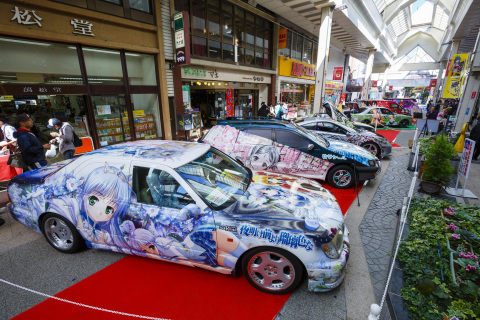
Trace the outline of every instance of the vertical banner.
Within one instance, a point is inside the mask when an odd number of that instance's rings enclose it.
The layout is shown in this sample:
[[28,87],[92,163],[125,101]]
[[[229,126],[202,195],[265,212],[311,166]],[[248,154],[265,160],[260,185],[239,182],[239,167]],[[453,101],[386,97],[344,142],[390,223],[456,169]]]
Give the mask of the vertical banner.
[[334,67],[333,78],[334,81],[341,81],[342,79],[343,71],[343,67]]
[[429,87],[432,88],[436,87],[437,83],[437,79],[432,79],[431,78]]
[[278,48],[281,49],[286,48],[287,38],[287,28],[283,28],[279,29],[279,44]]
[[190,64],[190,45],[189,26],[188,13],[184,11],[178,13],[174,15],[175,44],[175,60],[176,64],[181,65],[186,65]]
[[182,92],[183,104],[185,108],[188,108],[190,105],[190,87],[187,85],[183,85],[182,88]]
[[450,69],[450,66],[452,61],[450,58],[447,65],[447,68],[445,70],[444,78],[448,77],[450,72],[449,73]]
[[339,105],[342,105],[345,101],[346,97],[346,93],[342,93],[340,96]]
[[372,80],[372,84],[371,87],[377,87],[377,81],[376,80]]
[[393,86],[389,86],[389,91],[393,91]]
[[233,96],[233,89],[227,89],[226,92],[226,117],[233,117],[234,115]]
[[475,146],[475,140],[466,139],[465,140],[462,157],[460,162],[459,169],[459,175],[462,175],[467,180],[468,176]]
[[442,98],[460,98],[464,77],[465,71],[467,66],[469,54],[457,54],[453,56],[453,57],[448,70],[448,75],[445,87]]

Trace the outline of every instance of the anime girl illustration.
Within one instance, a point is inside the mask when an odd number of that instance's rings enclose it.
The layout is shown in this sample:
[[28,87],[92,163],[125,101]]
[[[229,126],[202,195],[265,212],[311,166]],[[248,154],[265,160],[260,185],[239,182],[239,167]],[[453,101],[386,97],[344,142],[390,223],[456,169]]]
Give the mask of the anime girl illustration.
[[372,125],[382,126],[383,122],[384,122],[382,116],[381,112],[377,108],[373,108],[375,109],[372,109],[373,114],[372,121]]
[[105,163],[104,167],[97,168],[90,173],[85,180],[83,187],[82,194],[79,200],[80,216],[77,222],[77,226],[82,234],[88,241],[110,245],[114,244],[112,239],[120,238],[121,233],[119,226],[120,219],[126,214],[131,193],[131,189],[127,178],[122,171],[124,167],[116,168]]
[[451,76],[460,76],[465,64],[465,61],[462,61],[460,56],[457,55],[454,60],[453,64],[452,65],[452,72]]
[[280,154],[278,150],[275,146],[271,145],[255,145],[251,150],[247,158],[246,166],[254,169],[255,170],[277,170],[277,165],[280,160]]

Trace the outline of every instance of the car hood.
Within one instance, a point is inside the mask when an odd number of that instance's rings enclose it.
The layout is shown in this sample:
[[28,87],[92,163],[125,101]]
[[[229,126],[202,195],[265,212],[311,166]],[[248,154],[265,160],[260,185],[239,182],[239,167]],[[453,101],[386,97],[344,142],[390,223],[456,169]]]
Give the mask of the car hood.
[[340,230],[343,226],[344,221],[342,212],[335,197],[318,183],[314,181],[303,178],[258,171],[253,171],[252,181],[244,196],[240,197],[238,201],[229,207],[223,210],[226,214],[236,219],[266,226],[278,227],[305,232],[311,232],[330,233],[332,228]]
[[364,130],[366,131],[363,131],[355,133],[350,133],[350,135],[354,136],[358,135],[366,137],[371,137],[382,142],[383,144],[388,146],[389,144],[391,147],[391,144],[386,138],[379,134],[374,132],[368,131]]
[[365,165],[369,167],[368,160],[376,160],[376,157],[369,152],[363,148],[358,146],[351,143],[340,141],[333,140],[329,140],[330,144],[326,149],[332,152],[340,154],[346,158],[352,159]]
[[46,178],[53,174],[71,162],[76,159],[69,159],[49,165],[43,167],[38,169],[26,172],[13,178],[12,178],[11,182],[22,184],[35,184],[44,183]]

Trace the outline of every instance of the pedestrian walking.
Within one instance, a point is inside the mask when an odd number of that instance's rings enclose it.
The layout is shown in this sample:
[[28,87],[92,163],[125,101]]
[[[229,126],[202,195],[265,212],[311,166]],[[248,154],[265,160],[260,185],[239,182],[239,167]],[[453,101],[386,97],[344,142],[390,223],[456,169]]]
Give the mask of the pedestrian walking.
[[74,142],[73,127],[67,122],[63,122],[55,118],[50,118],[46,127],[50,128],[54,128],[58,130],[58,132],[51,132],[50,135],[55,138],[49,141],[52,143],[59,142],[59,150],[63,155],[65,160],[73,158],[75,152],[76,146],[75,148]]
[[16,122],[19,127],[16,132],[13,133],[13,137],[17,139],[17,143],[20,149],[23,161],[31,170],[36,169],[47,165],[45,157],[45,153],[44,149],[50,149],[50,144],[46,144],[42,145],[38,138],[29,130],[35,125],[29,114],[19,114],[16,118]]
[[261,106],[258,112],[258,116],[261,117],[267,117],[269,112],[269,110],[266,104],[264,103],[266,102],[262,102]]

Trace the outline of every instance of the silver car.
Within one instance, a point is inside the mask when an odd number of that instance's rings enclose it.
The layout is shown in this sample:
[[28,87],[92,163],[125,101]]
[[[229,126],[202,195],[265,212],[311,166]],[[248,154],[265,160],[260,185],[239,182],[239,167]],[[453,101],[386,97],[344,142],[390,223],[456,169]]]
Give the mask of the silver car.
[[364,148],[379,158],[390,156],[392,152],[392,145],[385,137],[373,132],[356,130],[341,123],[328,118],[311,118],[298,123],[297,124],[319,135],[328,140],[339,140],[355,144]]

